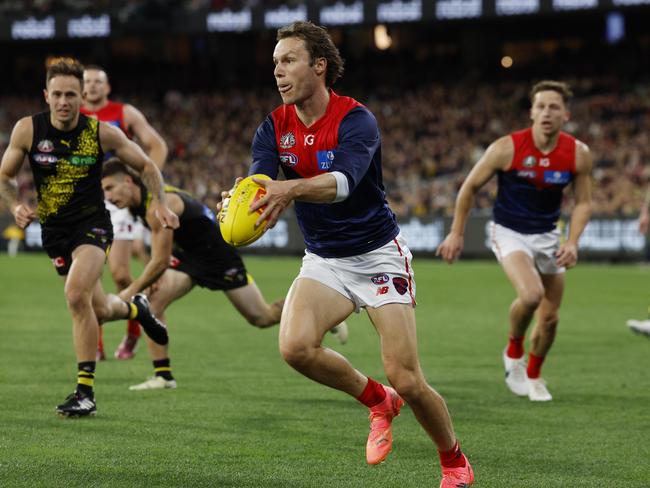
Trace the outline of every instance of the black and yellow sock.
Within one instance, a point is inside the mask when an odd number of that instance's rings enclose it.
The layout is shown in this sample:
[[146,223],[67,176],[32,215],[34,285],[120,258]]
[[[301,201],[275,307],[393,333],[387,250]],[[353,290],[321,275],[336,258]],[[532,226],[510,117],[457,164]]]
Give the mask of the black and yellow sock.
[[93,398],[93,388],[94,384],[96,361],[79,362],[78,365],[77,386],[76,390],[85,396]]
[[153,363],[154,368],[155,376],[162,376],[165,380],[170,381],[174,379],[172,375],[170,364],[170,359],[168,358],[158,360],[154,360]]
[[137,318],[138,311],[136,305],[132,302],[124,301],[124,302],[127,306],[128,312],[127,319],[132,320],[136,318]]

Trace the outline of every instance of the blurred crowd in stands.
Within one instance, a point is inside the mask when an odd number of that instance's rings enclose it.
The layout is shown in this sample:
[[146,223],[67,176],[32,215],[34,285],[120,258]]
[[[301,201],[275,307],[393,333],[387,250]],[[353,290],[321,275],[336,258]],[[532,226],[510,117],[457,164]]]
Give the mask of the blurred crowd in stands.
[[[372,93],[341,91],[367,105],[377,116],[383,139],[383,170],[388,200],[399,217],[435,215],[451,216],[456,194],[464,178],[490,142],[503,135],[528,126],[529,83],[509,82],[500,84],[428,84],[408,92],[379,91]],[[247,174],[250,158],[250,145],[258,124],[281,102],[275,91],[231,91],[186,94],[169,90],[161,101],[140,94],[123,100],[138,107],[167,141],[170,156],[164,172],[168,182],[190,191],[213,207],[220,199],[220,192],[230,187],[236,177]],[[648,84],[625,84],[620,80],[604,78],[569,80],[576,96],[571,106],[572,119],[565,129],[590,145],[594,158],[594,214],[606,216],[636,216],[643,201],[644,187],[650,179],[650,92]],[[32,98],[0,97],[0,154],[4,152],[14,123],[22,116],[46,109],[43,101],[37,96]],[[480,211],[489,212],[497,187],[493,180],[480,194],[476,203]],[[20,176],[20,185],[23,193],[35,198],[30,173],[26,164]],[[566,211],[570,209],[571,195],[567,192]]]

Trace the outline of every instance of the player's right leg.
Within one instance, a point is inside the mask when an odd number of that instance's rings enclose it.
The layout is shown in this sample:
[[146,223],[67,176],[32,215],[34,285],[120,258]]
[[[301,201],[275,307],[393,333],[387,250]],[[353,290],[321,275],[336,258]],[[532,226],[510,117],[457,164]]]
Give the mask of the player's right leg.
[[77,386],[74,392],[66,398],[64,402],[56,407],[57,413],[62,416],[82,416],[93,415],[97,412],[94,396],[94,382],[99,325],[92,304],[92,297],[96,286],[100,279],[105,260],[105,251],[99,247],[88,244],[84,244],[77,247],[72,254],[72,264],[66,276],[64,290],[67,306],[71,314],[73,326],[73,342],[78,365]]
[[[171,269],[167,269],[153,287],[154,291],[150,292],[150,301],[151,311],[162,321],[166,323],[165,316],[165,311],[171,303],[181,298],[191,290],[194,285],[190,277],[185,273]],[[173,377],[169,354],[169,346],[157,344],[147,337],[146,341],[148,350],[153,363],[154,375],[143,382],[132,386],[128,389],[136,391],[156,389],[173,389],[177,387],[176,381]]]
[[523,346],[525,334],[544,296],[544,285],[531,257],[525,252],[517,250],[508,254],[500,259],[501,266],[515,289],[517,296],[511,305],[509,316],[510,324],[508,344],[504,351],[505,382],[509,389],[518,396],[528,396],[528,385],[526,375],[526,365]]

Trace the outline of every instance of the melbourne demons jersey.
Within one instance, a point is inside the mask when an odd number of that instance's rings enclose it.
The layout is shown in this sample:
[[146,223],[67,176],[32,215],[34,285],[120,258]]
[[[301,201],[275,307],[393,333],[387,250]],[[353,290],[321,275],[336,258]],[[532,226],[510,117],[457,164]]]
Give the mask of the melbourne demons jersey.
[[58,130],[51,124],[49,111],[32,116],[33,130],[33,141],[28,157],[34,177],[38,198],[38,206],[37,211],[40,222],[44,228],[60,227],[83,221],[98,214],[106,212],[101,184],[101,169],[104,156],[99,139],[99,122],[80,113],[76,128],[67,132]]
[[115,126],[119,128],[130,138],[131,136],[124,121],[124,115],[123,113],[124,107],[123,103],[108,101],[107,105],[95,111],[91,111],[83,107],[81,109],[81,113],[107,123]]
[[280,166],[286,179],[308,178],[332,171],[342,172],[347,178],[351,194],[343,201],[335,203],[312,203],[295,201],[296,214],[308,250],[323,257],[347,257],[375,250],[393,239],[399,231],[395,218],[386,201],[381,168],[381,140],[376,120],[369,110],[352,98],[339,96],[330,90],[330,98],[325,114],[310,127],[306,127],[298,117],[294,105],[283,105],[270,114],[259,127],[254,138],[252,150],[253,161],[248,174],[262,173],[276,179]]
[[549,154],[544,154],[535,146],[531,128],[510,134],[514,145],[514,154],[509,170],[498,172],[498,192],[493,211],[494,221],[499,224],[521,233],[528,234],[548,232],[554,230],[560,214],[564,188],[573,181],[576,170],[576,138],[561,131],[556,146]]

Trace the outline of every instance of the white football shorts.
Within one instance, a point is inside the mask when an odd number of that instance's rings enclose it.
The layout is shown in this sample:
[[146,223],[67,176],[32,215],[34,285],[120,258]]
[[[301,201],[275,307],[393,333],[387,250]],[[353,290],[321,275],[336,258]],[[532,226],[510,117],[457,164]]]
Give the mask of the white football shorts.
[[389,303],[403,303],[415,306],[416,287],[413,270],[411,265],[412,255],[400,233],[398,236],[383,246],[373,251],[355,256],[340,258],[324,258],[310,252],[306,251],[299,274],[296,279],[309,278],[317,281],[335,290],[353,302],[357,313],[364,307],[376,308]]
[[105,201],[106,208],[109,212],[113,228],[114,240],[125,240],[130,241],[134,240],[134,226],[135,220],[128,208],[120,209],[108,201]]
[[491,248],[499,262],[509,254],[516,251],[522,251],[531,257],[538,271],[542,274],[557,274],[565,272],[565,267],[557,267],[555,254],[559,247],[560,231],[556,229],[550,232],[533,234],[523,234],[496,223],[490,221],[490,236]]

